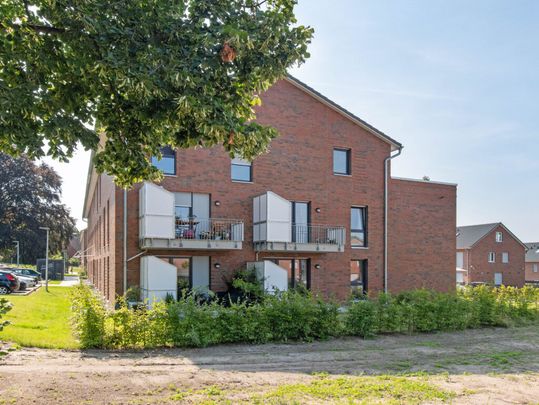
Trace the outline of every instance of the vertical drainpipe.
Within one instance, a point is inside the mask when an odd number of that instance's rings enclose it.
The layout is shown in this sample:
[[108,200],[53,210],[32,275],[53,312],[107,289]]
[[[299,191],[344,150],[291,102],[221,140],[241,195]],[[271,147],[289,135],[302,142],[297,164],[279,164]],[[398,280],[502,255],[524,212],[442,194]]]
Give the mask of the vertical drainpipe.
[[123,293],[125,294],[127,290],[127,191],[125,188],[123,191]]
[[389,162],[394,158],[400,155],[402,151],[402,145],[398,150],[396,154],[388,156],[384,161],[384,292],[387,293],[388,291],[388,210],[388,199],[389,193],[388,189],[389,177]]

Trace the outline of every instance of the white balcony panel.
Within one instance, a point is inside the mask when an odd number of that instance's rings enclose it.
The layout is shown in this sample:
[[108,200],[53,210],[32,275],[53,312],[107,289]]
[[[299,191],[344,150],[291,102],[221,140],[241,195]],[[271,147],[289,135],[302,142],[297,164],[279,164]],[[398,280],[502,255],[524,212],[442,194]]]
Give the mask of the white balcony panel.
[[292,222],[292,206],[291,202],[272,192],[269,191],[264,194],[253,198],[253,226],[254,242],[265,241],[290,242],[292,234],[291,230]]
[[277,291],[287,291],[288,287],[288,273],[285,269],[270,261],[260,261],[256,262],[247,262],[247,268],[255,270],[258,278],[264,282],[264,289],[266,292],[271,294]]
[[175,227],[174,206],[174,194],[161,187],[146,181],[139,191],[139,236],[142,238],[174,238]]
[[150,304],[156,301],[164,300],[168,294],[172,296],[176,299],[177,295],[177,270],[175,266],[154,256],[143,256],[141,259],[141,271],[140,276],[141,296],[143,300],[148,300]]

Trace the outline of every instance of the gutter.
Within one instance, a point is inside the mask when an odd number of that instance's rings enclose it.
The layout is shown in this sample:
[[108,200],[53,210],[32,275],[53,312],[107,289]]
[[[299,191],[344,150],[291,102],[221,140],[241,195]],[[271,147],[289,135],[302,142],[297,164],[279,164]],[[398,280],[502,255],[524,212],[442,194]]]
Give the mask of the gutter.
[[125,296],[127,289],[127,264],[128,260],[127,255],[127,190],[123,188],[123,291]]
[[388,294],[388,213],[389,209],[388,205],[389,193],[388,187],[389,179],[389,162],[393,159],[401,154],[404,147],[400,146],[396,153],[385,158],[384,163],[384,292]]

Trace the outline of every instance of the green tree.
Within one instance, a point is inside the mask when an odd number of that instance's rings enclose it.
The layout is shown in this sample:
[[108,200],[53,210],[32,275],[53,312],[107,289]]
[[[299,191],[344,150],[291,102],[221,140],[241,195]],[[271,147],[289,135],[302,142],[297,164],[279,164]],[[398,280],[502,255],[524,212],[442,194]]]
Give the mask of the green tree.
[[24,156],[14,158],[0,152],[0,251],[5,258],[15,254],[13,240],[18,240],[20,244],[21,263],[35,263],[36,259],[44,257],[46,240],[44,231],[38,228],[45,226],[50,227],[50,239],[49,243],[51,255],[64,249],[75,231],[75,222],[71,217],[67,208],[60,203],[61,185],[61,179],[52,168],[45,164],[37,165]]
[[159,178],[160,174],[151,164],[151,155],[158,155],[161,145],[183,148],[221,145],[232,155],[250,159],[267,150],[270,141],[278,135],[275,129],[255,123],[254,107],[260,103],[259,95],[286,74],[287,68],[303,62],[309,56],[307,48],[313,33],[311,28],[298,25],[294,15],[295,0],[145,0],[141,1],[89,0],[57,1],[53,0],[1,0],[0,5],[0,150],[13,155],[24,153],[32,159],[48,154],[59,160],[68,160],[79,142],[87,149],[100,149],[95,158],[97,169],[111,174],[118,185],[127,186],[142,180]]

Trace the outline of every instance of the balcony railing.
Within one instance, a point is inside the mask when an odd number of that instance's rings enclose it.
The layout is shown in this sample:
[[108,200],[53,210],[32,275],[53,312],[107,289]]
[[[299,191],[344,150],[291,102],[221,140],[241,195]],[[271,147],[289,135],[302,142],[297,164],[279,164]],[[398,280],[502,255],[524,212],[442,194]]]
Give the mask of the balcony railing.
[[292,224],[292,242],[299,243],[309,243],[320,244],[337,245],[339,246],[344,245],[345,237],[345,228],[337,226],[318,225],[310,224]]
[[200,219],[194,217],[190,218],[176,218],[175,223],[175,235],[176,239],[188,240],[235,241],[243,241],[244,231],[244,225],[242,220],[213,218],[207,219]]
[[345,243],[345,228],[341,226],[318,225],[308,224],[292,224],[288,232],[291,231],[291,235],[287,233],[289,241],[277,240],[272,240],[272,236],[268,237],[266,232],[262,238],[254,241],[255,250],[260,251],[287,252],[299,252],[330,253],[343,252]]

